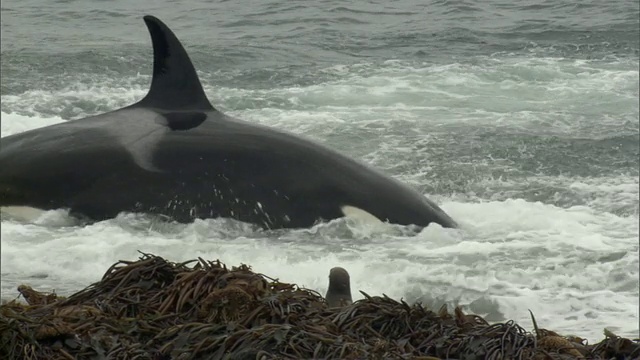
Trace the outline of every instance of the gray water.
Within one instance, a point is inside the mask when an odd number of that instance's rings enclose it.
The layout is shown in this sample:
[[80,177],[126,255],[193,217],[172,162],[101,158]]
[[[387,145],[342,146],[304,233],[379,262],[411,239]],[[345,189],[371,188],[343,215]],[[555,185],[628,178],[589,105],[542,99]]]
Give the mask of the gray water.
[[543,327],[600,340],[604,326],[625,336],[638,336],[639,136],[639,13],[637,1],[582,2],[556,1],[401,1],[311,2],[289,1],[216,2],[196,1],[3,1],[1,6],[1,68],[2,136],[33,128],[116,109],[143,98],[150,82],[151,44],[141,16],[152,13],[168,24],[186,46],[214,106],[229,114],[306,136],[373,165],[410,184],[435,201],[463,226],[459,231],[430,226],[415,237],[402,227],[379,228],[340,220],[309,229],[266,232],[231,221],[209,220],[187,225],[161,226],[138,214],[123,214],[116,219],[81,228],[62,212],[48,212],[34,222],[2,218],[1,297],[14,298],[20,283],[69,294],[97,280],[115,260],[136,258],[138,249],[178,261],[201,256],[235,265],[248,262],[258,271],[324,292],[329,268],[340,264],[351,272],[353,289],[431,304],[458,303],[495,321],[513,319],[530,328],[529,308]]

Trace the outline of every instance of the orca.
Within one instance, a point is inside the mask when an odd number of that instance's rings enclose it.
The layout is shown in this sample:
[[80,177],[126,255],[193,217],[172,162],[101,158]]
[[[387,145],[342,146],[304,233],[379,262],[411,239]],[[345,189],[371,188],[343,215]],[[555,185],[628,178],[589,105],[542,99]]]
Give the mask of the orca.
[[67,209],[69,213],[93,221],[108,220],[123,212],[154,214],[181,223],[210,218],[231,218],[267,229],[308,228],[320,222],[340,218],[355,209],[382,222],[425,227],[434,222],[448,228],[457,227],[457,223],[435,204],[417,191],[382,172],[309,139],[281,130],[244,121],[225,114],[213,107],[206,95],[188,54],[174,33],[156,17],[149,15],[143,17],[151,37],[153,49],[153,72],[149,91],[139,102],[110,112],[39,128],[4,137],[0,142],[0,207],[29,207],[44,210]]

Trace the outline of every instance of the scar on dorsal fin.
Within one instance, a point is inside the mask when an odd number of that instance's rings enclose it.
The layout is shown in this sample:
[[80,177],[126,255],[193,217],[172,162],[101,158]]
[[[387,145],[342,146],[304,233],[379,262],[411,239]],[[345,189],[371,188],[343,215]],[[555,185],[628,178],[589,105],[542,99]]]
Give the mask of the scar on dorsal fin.
[[187,109],[192,110],[215,110],[207,98],[195,69],[185,49],[175,35],[162,21],[151,15],[147,15],[143,18],[147,26],[151,37],[154,56],[152,81],[149,91],[145,97],[134,106],[145,106],[171,110]]

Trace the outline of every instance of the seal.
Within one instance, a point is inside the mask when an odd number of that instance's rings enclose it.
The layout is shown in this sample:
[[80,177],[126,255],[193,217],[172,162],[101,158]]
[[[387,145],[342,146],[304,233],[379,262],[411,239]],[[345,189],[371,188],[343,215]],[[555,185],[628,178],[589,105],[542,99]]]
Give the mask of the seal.
[[350,277],[348,272],[343,267],[335,267],[330,270],[329,279],[329,284],[327,292],[325,296],[326,301],[329,307],[339,307],[349,305],[352,303],[352,299],[350,285]]
[[223,217],[254,224],[266,229],[305,228],[355,212],[383,222],[424,227],[434,222],[444,227],[456,227],[455,221],[422,194],[375,169],[314,141],[285,131],[247,122],[227,115],[214,108],[207,97],[188,54],[173,32],[157,18],[147,15],[144,19],[150,34],[153,47],[153,72],[149,92],[139,102],[114,111],[31,130],[2,138],[0,150],[0,207],[27,207],[43,210],[68,209],[70,213],[94,222],[115,217],[122,212],[155,214],[174,221],[187,223],[199,219]]

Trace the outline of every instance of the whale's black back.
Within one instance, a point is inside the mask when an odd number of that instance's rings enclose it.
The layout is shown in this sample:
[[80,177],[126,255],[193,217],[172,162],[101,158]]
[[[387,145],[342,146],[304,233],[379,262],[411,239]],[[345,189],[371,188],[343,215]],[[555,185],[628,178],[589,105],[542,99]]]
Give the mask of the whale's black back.
[[148,93],[140,102],[112,112],[29,131],[3,138],[0,150],[0,205],[26,205],[45,209],[68,208],[75,213],[96,220],[108,219],[122,212],[141,212],[165,215],[177,221],[188,222],[198,218],[228,217],[270,228],[308,227],[320,220],[330,220],[343,216],[345,207],[354,207],[365,211],[381,220],[406,225],[412,224],[424,226],[434,222],[446,227],[456,227],[455,222],[436,205],[414,190],[374,169],[317,143],[289,133],[231,118],[215,109],[208,100],[190,58],[179,41],[167,26],[153,16],[144,16],[150,33],[154,51],[153,79]]

